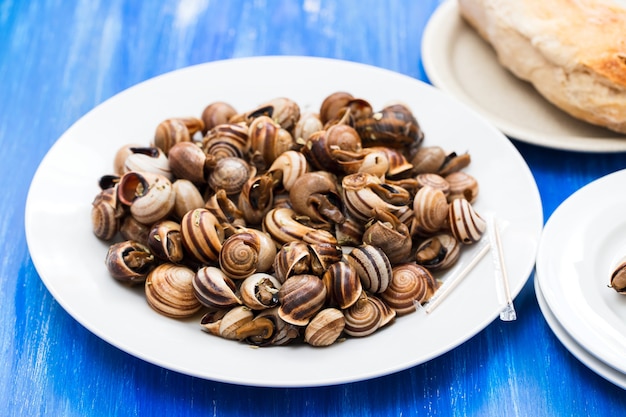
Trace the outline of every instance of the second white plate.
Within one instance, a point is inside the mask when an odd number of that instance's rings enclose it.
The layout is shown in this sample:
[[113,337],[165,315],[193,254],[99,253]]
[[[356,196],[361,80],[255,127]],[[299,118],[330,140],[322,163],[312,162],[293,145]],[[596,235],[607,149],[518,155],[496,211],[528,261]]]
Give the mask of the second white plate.
[[429,21],[423,35],[422,50],[423,65],[430,80],[434,85],[462,100],[484,116],[508,136],[531,144],[560,149],[593,152],[615,152],[626,151],[626,136],[577,120],[549,103],[528,83],[518,79],[500,65],[492,48],[460,17],[457,0],[448,0],[437,9]]
[[537,274],[546,302],[561,324],[578,343],[601,360],[621,372],[626,374],[626,296],[619,294],[609,287],[610,275],[617,262],[626,255],[626,217],[624,210],[626,206],[626,195],[621,191],[626,183],[626,169],[598,179],[577,191],[561,204],[547,221],[543,231],[536,263]]

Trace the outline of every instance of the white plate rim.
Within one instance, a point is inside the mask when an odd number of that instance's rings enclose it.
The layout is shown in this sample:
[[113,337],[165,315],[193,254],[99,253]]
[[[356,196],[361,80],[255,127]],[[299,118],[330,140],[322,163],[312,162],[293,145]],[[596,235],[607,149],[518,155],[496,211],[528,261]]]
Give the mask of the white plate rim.
[[543,316],[550,328],[557,338],[572,355],[591,370],[608,381],[623,389],[626,389],[626,375],[603,362],[583,348],[561,325],[558,320],[549,307],[541,289],[540,281],[535,278],[534,285],[537,301]]
[[[564,150],[590,152],[621,152],[626,151],[626,136],[622,137],[606,129],[606,137],[604,129],[598,128],[599,136],[584,136],[563,132],[559,134],[551,134],[532,128],[532,123],[527,123],[498,116],[489,108],[480,103],[463,89],[451,70],[452,66],[447,48],[455,43],[461,34],[466,37],[480,37],[474,31],[469,28],[459,15],[459,8],[457,0],[445,0],[434,12],[429,20],[423,33],[421,54],[425,71],[430,81],[434,85],[464,101],[489,120],[504,133],[511,138],[534,145]],[[485,62],[481,64],[495,67],[499,65],[494,57],[493,61]],[[536,100],[544,102],[546,101],[536,92]],[[573,123],[584,123],[573,119]],[[563,114],[564,120],[570,116]],[[507,71],[502,67],[503,72]]]
[[[540,282],[543,295],[550,309],[561,325],[582,347],[602,361],[621,372],[626,373],[626,362],[622,352],[626,344],[626,338],[621,336],[626,328],[626,323],[609,310],[621,306],[626,316],[626,299],[608,287],[611,270],[620,256],[626,255],[626,246],[614,246],[604,251],[610,231],[601,225],[589,224],[603,217],[607,223],[617,219],[621,228],[626,224],[610,212],[619,210],[623,201],[614,190],[626,181],[626,170],[620,170],[596,179],[575,192],[557,207],[544,226],[539,246],[536,263],[537,278]],[[582,256],[588,246],[604,253],[606,260],[598,270],[596,263],[598,256]],[[589,206],[595,207],[600,201],[602,209],[598,213],[588,210]],[[578,222],[570,221],[572,217],[581,218]]]
[[[520,291],[532,271],[543,220],[540,197],[530,170],[519,153],[503,135],[460,103],[422,82],[387,70],[357,63],[323,58],[278,56],[233,59],[192,66],[147,80],[112,97],[81,118],[64,133],[45,156],[32,181],[27,200],[25,216],[26,235],[33,262],[48,290],[68,313],[97,336],[126,352],[154,364],[182,373],[207,379],[242,385],[284,387],[331,385],[378,377],[417,365],[449,351],[478,333],[498,315],[501,302],[493,293],[488,301],[472,308],[480,311],[480,317],[471,317],[472,324],[453,337],[444,334],[442,344],[418,355],[404,346],[400,355],[394,355],[371,366],[362,367],[368,350],[350,352],[350,359],[344,364],[350,371],[340,371],[336,365],[317,362],[333,354],[344,355],[343,346],[369,341],[353,340],[326,349],[307,352],[311,363],[303,365],[308,371],[300,375],[267,375],[243,367],[250,364],[246,356],[232,368],[211,357],[203,357],[195,344],[183,357],[154,345],[163,342],[156,333],[143,331],[139,343],[136,329],[104,324],[98,313],[87,309],[82,291],[92,291],[98,297],[90,299],[89,308],[108,305],[102,294],[94,291],[108,291],[121,299],[115,303],[134,302],[132,314],[123,324],[141,326],[149,324],[173,335],[189,335],[193,324],[193,338],[202,333],[195,323],[185,325],[159,316],[138,300],[142,296],[100,276],[104,272],[93,272],[97,279],[87,281],[73,275],[88,267],[81,264],[69,271],[63,254],[51,253],[57,244],[49,236],[56,227],[45,218],[50,215],[57,223],[71,218],[67,233],[79,233],[81,240],[88,227],[84,224],[92,200],[97,190],[96,179],[84,180],[75,175],[76,169],[103,171],[115,149],[92,138],[85,138],[89,132],[96,136],[110,132],[109,120],[99,120],[100,114],[128,121],[128,112],[157,85],[160,93],[148,95],[150,112],[140,115],[137,125],[124,126],[128,138],[150,131],[160,120],[177,115],[175,109],[186,109],[185,116],[193,108],[197,115],[209,99],[194,97],[174,105],[180,85],[196,94],[218,91],[223,83],[206,75],[241,75],[243,66],[254,69],[255,73],[268,75],[267,84],[298,90],[295,96],[322,93],[301,92],[311,89],[299,82],[306,74],[298,75],[297,83],[291,79],[297,71],[307,68],[316,74],[330,74],[339,79],[328,83],[329,93],[340,89],[339,81],[359,95],[359,89],[381,95],[389,94],[402,95],[408,88],[423,94],[435,103],[445,103],[453,113],[460,112],[465,115],[459,126],[440,123],[433,126],[426,116],[420,122],[425,131],[435,128],[455,133],[454,144],[467,124],[479,131],[477,147],[488,136],[489,149],[498,149],[502,157],[494,161],[485,152],[473,154],[474,164],[482,162],[503,171],[512,170],[514,181],[522,191],[522,208],[506,203],[511,234],[503,236],[504,245],[521,246],[523,260],[506,258],[511,265],[511,291],[514,297]],[[255,349],[202,334],[203,340],[217,353],[239,354],[245,350],[245,355],[275,358],[279,351],[284,362],[306,347]],[[430,315],[428,325],[446,325],[451,303],[464,298],[462,291],[493,267],[485,260],[460,285],[455,292]],[[416,312],[412,317],[405,317],[371,338],[383,338],[388,332],[403,341],[407,336],[400,332],[419,317]],[[363,78],[375,77],[389,82],[389,89],[382,93],[363,83]],[[256,97],[265,100],[289,91],[260,87]],[[483,180],[484,195],[500,178],[496,177]],[[432,112],[432,103],[416,102],[422,114]],[[71,202],[78,188],[89,199]],[[181,341],[167,339],[168,349],[180,347]],[[105,253],[106,244],[90,241],[90,245]],[[99,257],[79,246],[84,255],[97,258],[89,266],[99,262]],[[502,190],[505,194],[510,192],[513,201],[521,196],[519,191]],[[78,157],[75,167],[64,162],[68,157]],[[197,78],[205,83],[200,89],[190,85]],[[116,138],[120,145],[128,143],[129,139]],[[151,322],[133,323],[140,317]],[[47,188],[52,184],[58,185],[53,192]],[[83,223],[74,221],[81,214]],[[202,360],[193,362],[194,354]],[[430,346],[430,340],[419,344]],[[426,322],[417,322],[418,328]]]

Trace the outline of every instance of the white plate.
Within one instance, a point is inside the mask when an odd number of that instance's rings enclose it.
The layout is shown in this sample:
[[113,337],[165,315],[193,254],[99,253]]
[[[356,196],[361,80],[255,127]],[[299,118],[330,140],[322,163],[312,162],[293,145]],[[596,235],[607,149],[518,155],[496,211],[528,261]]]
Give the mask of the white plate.
[[561,325],[548,306],[541,289],[539,280],[535,279],[534,285],[539,306],[546,321],[555,335],[570,353],[586,366],[593,371],[602,377],[620,387],[626,390],[626,374],[620,372],[605,363],[587,351],[569,335],[565,329]]
[[559,206],[546,223],[541,239],[536,265],[542,291],[551,310],[565,329],[580,345],[603,361],[621,372],[626,373],[626,297],[609,288],[610,274],[620,258],[626,256],[626,217],[623,212],[626,205],[626,195],[621,191],[626,183],[626,170],[622,170],[599,179],[578,190]]
[[451,151],[470,152],[473,161],[468,171],[480,181],[481,193],[475,207],[480,212],[492,211],[509,224],[502,238],[507,249],[512,294],[516,295],[525,283],[533,267],[542,224],[541,202],[534,179],[523,159],[505,136],[465,107],[438,90],[412,78],[374,67],[334,60],[298,57],[260,57],[217,62],[185,68],[144,82],[111,98],[77,121],[55,144],[42,162],[32,182],[26,209],[26,234],[33,261],[49,291],[72,316],[98,336],[123,350],[152,363],[187,374],[220,381],[257,386],[308,386],[334,384],[371,378],[402,370],[447,352],[473,336],[498,316],[501,305],[493,278],[492,263],[485,259],[437,309],[428,316],[416,313],[399,319],[390,327],[366,339],[352,340],[323,349],[301,346],[254,349],[236,342],[219,339],[201,331],[197,321],[177,321],[160,316],[147,306],[140,291],[132,291],[114,282],[108,275],[103,264],[107,246],[93,237],[90,224],[90,205],[98,190],[97,181],[101,175],[111,172],[114,153],[121,145],[132,142],[150,142],[156,125],[166,117],[198,115],[209,102],[224,99],[243,111],[274,97],[285,96],[295,99],[304,109],[316,109],[328,94],[341,89],[367,99],[378,109],[392,100],[401,100],[411,107],[426,134],[425,144],[437,144]]
[[626,150],[626,136],[577,120],[549,103],[529,84],[515,77],[500,65],[493,50],[460,16],[456,0],[447,0],[434,12],[424,31],[422,45],[422,59],[428,77],[434,85],[457,97],[474,108],[493,123],[508,136],[531,144],[560,149],[594,152],[614,152]]

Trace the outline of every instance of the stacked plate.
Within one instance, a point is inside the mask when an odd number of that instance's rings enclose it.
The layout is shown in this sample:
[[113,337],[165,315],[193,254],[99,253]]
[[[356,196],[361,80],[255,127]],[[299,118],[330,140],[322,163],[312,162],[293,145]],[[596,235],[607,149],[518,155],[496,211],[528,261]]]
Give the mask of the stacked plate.
[[[557,337],[571,353],[592,370],[622,388],[626,386],[626,298],[609,287],[610,274],[626,254],[626,245],[623,238],[626,234],[626,195],[618,192],[626,182],[626,171],[620,171],[600,179],[579,190],[564,202],[551,216],[543,229],[536,264],[535,289],[540,308],[547,322]],[[430,20],[424,32],[422,54],[426,73],[434,85],[467,103],[510,137],[530,143],[553,148],[593,152],[626,150],[624,136],[576,120],[552,106],[528,84],[514,77],[499,64],[493,50],[461,17],[456,0],[448,0],[439,7]]]
[[556,335],[572,354],[591,369],[622,388],[626,387],[626,297],[609,287],[610,275],[619,262],[626,256],[626,217],[623,210],[626,205],[626,195],[618,191],[626,182],[626,170],[622,170],[599,179],[578,190],[557,208],[545,225],[540,243],[536,264],[535,287],[540,307],[548,323]]

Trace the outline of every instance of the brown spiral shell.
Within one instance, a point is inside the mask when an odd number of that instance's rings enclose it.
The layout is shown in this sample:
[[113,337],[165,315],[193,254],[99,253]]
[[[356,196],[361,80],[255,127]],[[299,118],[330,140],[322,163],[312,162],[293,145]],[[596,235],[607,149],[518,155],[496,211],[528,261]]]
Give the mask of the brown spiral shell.
[[327,269],[322,278],[323,282],[326,287],[328,304],[337,306],[341,309],[345,309],[351,306],[358,300],[362,293],[362,285],[356,270],[353,266],[345,262],[336,262]]
[[276,255],[273,264],[274,274],[279,281],[279,282],[284,283],[290,276],[304,274],[310,272],[310,261],[311,255],[307,244],[299,240],[293,240],[295,241],[288,242],[281,246]]
[[215,191],[222,189],[230,196],[235,195],[240,193],[244,185],[255,172],[243,158],[229,157],[218,159],[208,178],[208,185]]
[[419,189],[415,196],[413,205],[414,219],[414,223],[412,228],[412,232],[418,235],[427,236],[437,232],[443,227],[448,216],[448,203],[443,191],[429,186],[425,186]]
[[426,268],[414,263],[407,263],[393,267],[393,273],[392,280],[387,290],[380,295],[381,299],[391,308],[395,310],[398,315],[402,315],[410,313],[416,310],[415,302],[422,304],[429,300],[434,293],[438,286],[437,282]]
[[326,297],[326,289],[321,279],[315,275],[305,274],[300,275],[295,275],[287,279],[282,285],[278,293],[280,305],[278,312],[280,317],[285,321],[294,325],[300,326],[304,326],[308,324],[310,319],[323,307]]
[[177,143],[191,141],[191,136],[189,130],[183,120],[174,118],[170,119],[167,119],[163,121],[157,126],[154,137],[154,145],[162,150],[167,156],[171,148]]
[[316,314],[307,326],[305,330],[304,337],[305,342],[313,346],[328,346],[334,343],[342,333],[345,327],[345,318],[343,314],[340,310],[333,308],[325,308]]
[[190,317],[200,310],[202,306],[195,295],[192,284],[195,274],[192,270],[186,267],[167,263],[160,265],[150,272],[145,283],[145,290],[146,298],[150,306],[158,312],[164,315],[175,318],[181,318]]
[[380,326],[382,318],[382,312],[378,305],[370,300],[369,296],[363,295],[351,306],[343,311],[345,319],[345,325],[344,332],[349,335],[355,337],[362,337],[367,336],[375,332]]
[[210,266],[198,268],[193,280],[193,286],[194,294],[202,305],[213,308],[224,309],[233,307],[242,304],[242,300],[237,292],[237,288],[233,281],[224,274],[219,268]]
[[[259,259],[259,254],[261,250],[261,240],[255,233],[249,232],[238,232],[225,240],[222,245],[222,249],[219,254],[219,261],[220,267],[225,274],[234,279],[244,279],[256,272],[258,267]],[[272,245],[275,253],[275,248],[273,244]]]
[[205,263],[217,263],[224,239],[224,230],[214,215],[206,209],[202,208],[198,208],[186,213],[181,220],[181,235],[186,252],[192,255],[198,261]]
[[218,160],[224,157],[237,157],[242,158],[247,155],[250,146],[248,134],[248,126],[242,123],[224,123],[216,126],[208,131],[202,142],[202,148],[205,153],[215,159]]
[[118,203],[116,187],[114,187],[102,190],[95,198],[92,204],[91,216],[93,232],[99,239],[107,241],[112,239],[117,233],[120,227],[121,219],[124,213],[122,208]]
[[367,291],[374,293],[380,293],[386,290],[392,278],[392,268],[388,258],[380,248],[368,244],[353,248],[351,252],[346,256],[347,262],[354,267],[361,281],[363,288]]
[[486,222],[474,209],[472,205],[464,198],[460,198],[452,201],[449,206],[449,212],[448,219],[452,234],[461,242],[465,244],[471,244],[477,242],[481,238],[487,227]]

